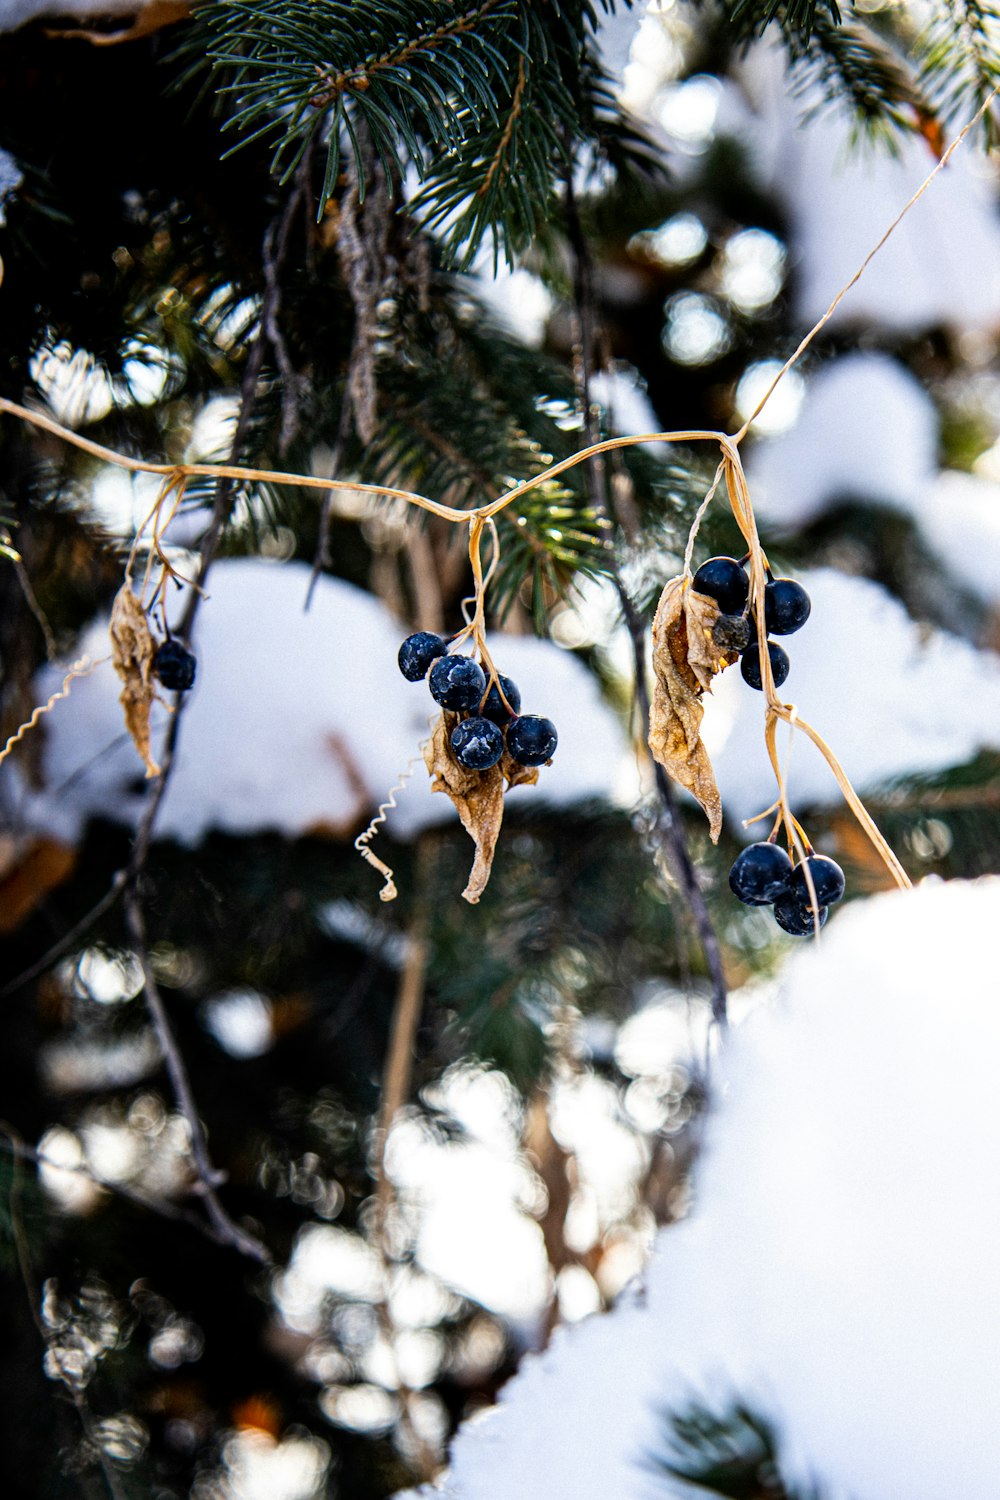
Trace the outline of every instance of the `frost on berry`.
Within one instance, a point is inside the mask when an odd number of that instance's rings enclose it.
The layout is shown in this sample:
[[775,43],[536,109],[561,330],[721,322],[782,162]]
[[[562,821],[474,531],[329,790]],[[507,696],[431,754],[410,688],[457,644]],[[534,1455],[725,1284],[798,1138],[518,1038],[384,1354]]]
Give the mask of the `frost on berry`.
[[161,770],[151,753],[149,724],[151,707],[155,694],[153,663],[156,647],[142,606],[127,581],[119,591],[112,606],[110,629],[113,665],[123,683],[120,699],[123,706],[126,728],[146,766],[147,779],[158,776]]
[[654,758],[674,780],[690,790],[708,816],[712,841],[717,842],[722,826],[722,804],[711,763],[699,734],[704,712],[702,699],[717,673],[737,659],[737,652],[721,648],[712,635],[721,612],[717,601],[690,588],[688,579],[679,576],[665,584],[653,623],[653,661],[656,683],[650,710],[649,745]]

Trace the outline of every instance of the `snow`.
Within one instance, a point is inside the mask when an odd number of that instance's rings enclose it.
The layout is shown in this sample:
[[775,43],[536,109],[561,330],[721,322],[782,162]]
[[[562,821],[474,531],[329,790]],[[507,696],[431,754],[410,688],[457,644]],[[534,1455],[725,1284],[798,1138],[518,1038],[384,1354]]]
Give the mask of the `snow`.
[[[918,625],[889,593],[872,581],[820,568],[797,575],[812,599],[812,613],[804,628],[783,642],[793,665],[781,693],[827,741],[858,791],[866,793],[898,778],[964,764],[982,748],[1000,748],[1000,657],[941,631]],[[725,810],[734,821],[750,817],[770,806],[777,792],[763,741],[764,711],[762,695],[747,687],[736,667],[724,672],[707,701],[702,734],[713,762]],[[802,735],[796,735],[787,768],[792,808],[837,803],[841,795],[823,759]],[[777,744],[784,762],[787,732],[780,727]]]
[[5,206],[8,199],[16,195],[23,182],[23,174],[17,161],[9,152],[0,147],[0,227],[6,223]]
[[884,354],[852,353],[820,367],[808,381],[797,421],[785,433],[754,445],[745,465],[758,518],[774,531],[790,531],[806,525],[833,505],[848,498],[876,501],[907,511],[937,473],[938,415],[931,398],[906,368]]
[[473,281],[476,296],[488,309],[503,329],[526,345],[538,349],[544,341],[546,325],[554,304],[552,296],[539,277],[521,267],[511,269],[501,262],[494,268],[491,247],[480,251],[476,258]]
[[746,1400],[776,1427],[787,1480],[819,1479],[826,1500],[940,1500],[959,1483],[964,1500],[993,1500],[1000,1449],[995,1410],[1000,1368],[1000,1291],[995,1272],[1000,1243],[1000,1181],[994,1167],[1000,1136],[1000,1013],[991,984],[1000,879],[936,884],[855,903],[833,919],[820,944],[800,946],[783,974],[780,1002],[735,1030],[722,1051],[690,1219],[661,1232],[642,1296],[626,1297],[612,1313],[563,1331],[502,1390],[499,1407],[459,1431],[442,1491],[447,1500],[643,1499],[689,1493],[663,1477],[654,1487],[643,1461],[666,1446],[664,1413],[699,1399],[721,1415],[730,1399]]
[[151,4],[153,0],[0,0],[0,33],[13,31],[39,18],[48,17],[60,20],[72,17],[82,22],[115,16],[126,18],[136,17]]
[[[615,369],[596,372],[590,382],[590,398],[605,409],[615,433],[625,436],[635,436],[662,431],[661,424],[651,403],[644,383],[634,367],[622,364]],[[641,445],[651,452],[666,457],[668,445],[657,442]]]
[[[405,682],[395,663],[399,644],[407,632],[375,597],[338,579],[322,577],[308,613],[303,609],[310,571],[306,564],[236,559],[217,562],[196,625],[197,678],[185,714],[176,767],[158,817],[158,834],[194,845],[212,828],[240,835],[273,828],[292,836],[323,829],[342,835],[360,828],[412,759],[414,771],[387,826],[399,838],[455,817],[447,798],[432,795],[418,749],[437,710],[424,685]],[[96,814],[133,824],[143,805],[142,765],[123,731],[117,678],[108,660],[89,677],[74,681],[70,695],[45,718],[44,791],[36,793],[19,784],[13,761],[0,776],[19,791],[23,826],[73,843],[87,818]],[[561,741],[552,766],[542,769],[538,787],[514,789],[510,797],[563,806],[608,793],[628,752],[624,735],[592,676],[573,655],[544,640],[498,635],[490,640],[499,667],[520,684],[525,712],[540,712],[556,721]],[[107,623],[97,621],[79,648],[97,659],[108,657]],[[62,681],[64,666],[43,671],[35,685],[40,702]],[[156,743],[161,740],[169,715],[165,704],[155,711]]]
[[[798,258],[793,287],[795,317],[806,327],[819,319],[936,163],[922,139],[899,136],[898,156],[852,144],[848,110],[824,106],[818,91],[790,92],[779,48],[762,44],[751,51],[739,77],[758,114],[755,123],[739,134],[765,184],[785,201]],[[943,325],[957,329],[995,331],[1000,322],[1000,218],[996,209],[996,172],[970,140],[961,146],[882,248],[832,318],[833,326],[869,326],[908,332]]]
[[779,535],[798,530],[846,499],[888,505],[912,517],[930,551],[955,580],[989,605],[1000,601],[1000,483],[986,476],[937,469],[938,414],[930,397],[906,369],[884,354],[854,353],[823,366],[808,380],[797,421],[778,436],[755,443],[747,456],[747,473],[756,512],[767,533]]
[[967,589],[988,604],[1000,605],[1000,483],[957,471],[944,471],[928,486],[916,495],[911,509],[926,542],[936,559]]

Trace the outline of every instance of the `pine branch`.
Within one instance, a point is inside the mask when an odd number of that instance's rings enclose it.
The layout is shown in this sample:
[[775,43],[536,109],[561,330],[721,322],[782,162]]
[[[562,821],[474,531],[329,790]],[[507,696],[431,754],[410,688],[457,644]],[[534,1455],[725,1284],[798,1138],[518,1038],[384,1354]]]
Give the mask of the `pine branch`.
[[826,103],[848,108],[858,132],[893,150],[900,135],[915,132],[932,113],[916,77],[901,52],[897,52],[875,30],[857,20],[844,24],[837,0],[737,0],[728,17],[736,44],[747,45],[773,24],[778,30],[792,68],[793,81],[798,90],[818,89]]
[[[914,46],[920,65],[920,83],[937,115],[945,122],[966,117],[978,109],[1000,84],[1000,7],[988,0],[942,0],[941,10],[931,20]],[[991,113],[984,120],[988,144],[996,144],[997,127]]]
[[693,1403],[686,1411],[668,1416],[668,1434],[665,1452],[650,1456],[647,1467],[696,1491],[729,1500],[821,1500],[820,1490],[811,1485],[804,1489],[789,1487],[781,1473],[779,1447],[774,1429],[766,1419],[741,1402],[734,1402],[720,1417],[700,1403]]
[[798,30],[780,10],[777,17],[799,89],[814,87],[821,91],[826,103],[847,106],[857,131],[892,149],[901,134],[911,134],[931,112],[906,62],[865,25],[838,25],[830,11],[816,10],[808,37]]
[[617,171],[654,171],[654,153],[638,131],[621,117],[613,92],[598,64],[593,39],[597,16],[589,2],[533,4],[526,0],[484,0],[442,20],[441,0],[365,0],[251,4],[249,0],[212,0],[200,9],[183,54],[210,64],[220,81],[219,94],[241,146],[262,138],[274,142],[273,169],[284,181],[313,140],[327,144],[319,214],[336,192],[343,151],[352,153],[361,200],[371,171],[365,160],[368,143],[390,184],[414,173],[423,185],[412,207],[426,227],[444,228],[445,252],[459,266],[468,266],[487,234],[493,236],[494,256],[513,257],[547,220],[561,172],[563,135],[585,142]]

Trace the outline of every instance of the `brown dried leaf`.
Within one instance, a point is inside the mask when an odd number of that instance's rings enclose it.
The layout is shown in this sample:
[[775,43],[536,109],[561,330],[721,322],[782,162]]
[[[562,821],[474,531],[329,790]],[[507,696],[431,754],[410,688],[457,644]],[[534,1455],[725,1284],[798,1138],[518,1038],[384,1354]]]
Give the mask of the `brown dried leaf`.
[[526,766],[514,760],[509,754],[505,746],[499,765],[508,789],[519,785],[536,785],[539,778],[539,768]]
[[155,693],[152,668],[156,647],[140,602],[126,582],[119,591],[112,607],[110,630],[113,665],[124,683],[120,698],[124,711],[126,728],[146,766],[147,779],[159,775],[160,768],[151,754],[149,719]]
[[485,771],[471,771],[459,765],[452,755],[449,742],[452,730],[459,721],[458,716],[443,710],[424,752],[425,763],[433,779],[432,790],[445,792],[452,800],[463,824],[476,844],[475,859],[463,897],[472,905],[478,902],[488,882],[503,815],[503,774],[499,764]]
[[721,801],[710,760],[699,735],[704,711],[702,697],[719,671],[736,659],[736,652],[719,647],[712,632],[721,613],[715,600],[693,591],[684,576],[668,581],[661,596],[653,625],[653,664],[656,681],[650,712],[649,743],[652,755],[670,776],[693,793],[709,818],[711,839],[717,842],[722,824]]

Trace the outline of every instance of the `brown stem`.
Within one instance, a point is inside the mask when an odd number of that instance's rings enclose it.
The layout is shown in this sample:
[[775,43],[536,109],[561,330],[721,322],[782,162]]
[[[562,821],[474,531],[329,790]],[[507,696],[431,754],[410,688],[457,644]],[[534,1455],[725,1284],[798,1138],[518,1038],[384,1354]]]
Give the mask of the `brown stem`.
[[222,1205],[216,1190],[223,1178],[214,1166],[209,1154],[206,1134],[199,1115],[184,1060],[171,1026],[150,964],[143,911],[135,881],[129,883],[125,899],[125,926],[130,945],[141,963],[144,981],[144,1000],[157,1037],[176,1102],[188,1126],[192,1158],[199,1182],[199,1191],[208,1219],[220,1241],[261,1264],[269,1264],[272,1258],[265,1245],[234,1222]]
[[180,1205],[166,1199],[154,1198],[123,1183],[109,1180],[85,1163],[72,1165],[60,1162],[22,1140],[18,1134],[11,1130],[6,1134],[0,1132],[0,1150],[19,1160],[29,1161],[38,1166],[81,1177],[113,1196],[162,1218],[191,1227],[215,1243],[225,1243],[210,1224],[201,1216]]

